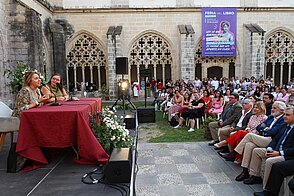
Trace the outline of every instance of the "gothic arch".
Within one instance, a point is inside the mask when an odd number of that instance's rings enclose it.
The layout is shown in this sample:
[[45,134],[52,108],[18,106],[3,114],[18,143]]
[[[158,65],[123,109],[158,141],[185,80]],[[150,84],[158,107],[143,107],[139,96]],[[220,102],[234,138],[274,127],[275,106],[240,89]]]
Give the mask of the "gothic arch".
[[107,63],[106,48],[99,39],[96,38],[93,34],[86,31],[79,31],[69,40],[66,49],[66,56],[67,64],[66,62],[67,76],[67,83],[69,89],[78,89],[80,83],[87,83],[96,86],[100,89],[103,84],[106,84],[107,79]]
[[129,65],[130,75],[131,81],[136,80],[140,81],[140,77],[139,70],[143,69],[150,68],[152,72],[152,76],[156,79],[160,79],[164,81],[168,79],[172,79],[172,70],[174,62],[174,55],[175,53],[172,48],[174,48],[172,43],[166,36],[159,32],[153,30],[149,30],[140,33],[136,37],[132,39],[131,43],[129,53]]
[[[238,46],[239,43],[237,41],[237,46],[236,57],[202,57],[202,37],[200,37],[197,41],[196,43],[194,60],[195,66],[195,77],[201,78],[206,77],[210,74],[211,76],[211,73],[208,74],[208,69],[212,67],[221,67],[223,71],[222,72],[224,75],[222,77],[226,76],[230,77],[235,76],[235,69],[236,65],[240,65],[240,61],[239,56],[240,58]],[[225,76],[224,72],[225,73],[227,74]]]
[[276,85],[280,85],[284,83],[287,83],[290,79],[294,77],[294,38],[293,33],[291,30],[284,28],[276,28],[266,34],[265,45],[265,76],[273,78]]

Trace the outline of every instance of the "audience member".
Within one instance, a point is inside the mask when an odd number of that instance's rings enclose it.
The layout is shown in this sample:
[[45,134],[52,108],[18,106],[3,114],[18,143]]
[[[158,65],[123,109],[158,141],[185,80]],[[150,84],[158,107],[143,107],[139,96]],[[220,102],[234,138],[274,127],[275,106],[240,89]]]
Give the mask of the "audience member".
[[190,120],[190,128],[188,131],[188,132],[192,132],[195,131],[195,118],[199,118],[203,116],[204,116],[205,104],[205,103],[202,99],[198,93],[194,93],[195,99],[193,100],[190,108],[185,110],[185,111],[180,118],[179,124],[175,127],[173,128],[180,128],[184,123],[186,119]]
[[225,107],[221,115],[221,119],[215,122],[210,122],[208,125],[213,141],[208,145],[214,145],[214,144],[219,142],[219,136],[218,138],[219,129],[223,128],[225,130],[229,130],[235,121],[238,121],[242,114],[242,107],[240,103],[239,102],[239,95],[237,94],[232,93],[229,97],[229,102]]
[[216,118],[218,114],[221,114],[223,110],[223,107],[224,101],[220,91],[216,91],[218,92],[215,92],[214,99],[213,97],[212,102],[210,110],[208,110],[208,115],[214,118]]
[[[230,150],[230,153],[226,154],[222,153],[218,153],[227,160],[233,161],[234,159],[236,164],[240,164],[242,160],[242,156],[238,154],[234,151],[234,149],[240,142],[245,136],[248,133],[252,133],[257,134],[257,132],[256,127],[261,123],[267,119],[267,117],[265,114],[265,107],[263,102],[261,101],[255,103],[253,109],[254,115],[251,116],[245,130],[239,130],[235,133],[233,134],[227,139],[215,144],[215,146],[219,148],[223,146],[228,145]],[[235,159],[236,156],[236,161]]]
[[[277,162],[273,164],[271,169],[270,172],[268,180],[263,191],[261,192],[254,192],[254,195],[257,196],[278,196],[280,191],[281,186],[284,181],[284,178],[291,175],[294,175],[294,159],[293,157],[288,160],[283,161],[281,162]],[[289,183],[289,187],[293,193],[293,190],[294,192],[293,185],[294,180],[292,179]]]
[[263,96],[263,101],[265,105],[266,109],[266,114],[267,116],[271,115],[271,111],[274,99],[274,96],[273,95],[269,93],[265,93]]
[[246,135],[236,147],[235,150],[238,154],[243,155],[243,157],[241,165],[243,168],[243,172],[236,177],[236,181],[242,181],[248,178],[249,178],[249,170],[248,170],[250,163],[253,150],[258,147],[266,147],[272,140],[272,139],[279,131],[284,129],[286,125],[283,118],[284,111],[286,107],[285,103],[280,101],[275,101],[272,107],[272,115],[271,115],[262,123],[256,127],[256,129],[260,135],[255,134],[251,133],[246,134]]
[[265,162],[263,179],[263,188],[265,188],[272,165],[277,162],[280,162],[291,159],[294,155],[294,131],[292,131],[294,126],[294,106],[289,106],[291,107],[286,108],[285,113],[283,117],[285,122],[287,123],[287,127],[283,128],[273,139],[266,148],[255,148],[252,154],[250,164],[250,171],[251,177],[245,180],[244,179],[244,183],[249,185],[258,183],[262,182],[260,175],[260,168],[262,159],[266,159]]

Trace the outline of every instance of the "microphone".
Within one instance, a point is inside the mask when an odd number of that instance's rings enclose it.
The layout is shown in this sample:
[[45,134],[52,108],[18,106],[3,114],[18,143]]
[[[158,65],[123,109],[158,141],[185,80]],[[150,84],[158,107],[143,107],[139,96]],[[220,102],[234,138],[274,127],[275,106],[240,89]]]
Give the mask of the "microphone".
[[[59,106],[62,104],[58,102],[57,103],[57,98],[55,93],[53,93],[51,89],[47,87],[47,85],[42,82],[41,85],[42,86],[43,86],[48,89],[51,93],[52,94],[53,94],[55,99],[54,103],[53,103],[48,106]],[[57,86],[59,84],[60,87],[60,84],[58,83],[56,83]],[[58,86],[57,87],[59,88]]]

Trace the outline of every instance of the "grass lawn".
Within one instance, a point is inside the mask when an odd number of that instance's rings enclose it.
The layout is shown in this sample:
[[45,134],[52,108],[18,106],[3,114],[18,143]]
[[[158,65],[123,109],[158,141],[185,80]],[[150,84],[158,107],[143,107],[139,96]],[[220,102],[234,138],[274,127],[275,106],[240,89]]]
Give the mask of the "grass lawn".
[[[169,125],[168,121],[167,120],[167,115],[163,120],[163,115],[161,111],[156,111],[156,122],[154,123],[143,123],[138,126],[146,126],[146,128],[156,129],[155,132],[160,132],[159,136],[152,136],[152,132],[150,135],[148,142],[158,143],[163,142],[190,142],[207,141],[204,137],[204,127],[203,129],[201,125],[199,130],[196,129],[194,132],[188,132],[189,127],[184,127],[179,129],[175,129]],[[105,100],[102,104],[104,108],[106,106],[110,107],[115,103],[113,102],[105,102]],[[137,107],[143,106],[146,104],[143,102],[131,102]],[[116,107],[118,110],[123,108],[122,107],[122,101],[118,102],[118,103]],[[126,110],[131,109],[128,103],[126,101],[125,107],[126,105]],[[152,102],[147,102],[147,106],[152,106]]]
[[203,141],[207,141],[204,137],[204,129],[200,127],[201,128],[197,130],[197,129],[193,132],[188,132],[189,127],[184,127],[179,129],[175,129],[169,125],[167,121],[167,116],[164,120],[163,117],[162,112],[156,112],[156,124],[158,128],[162,134],[161,136],[152,138],[149,139],[149,142],[192,142]]

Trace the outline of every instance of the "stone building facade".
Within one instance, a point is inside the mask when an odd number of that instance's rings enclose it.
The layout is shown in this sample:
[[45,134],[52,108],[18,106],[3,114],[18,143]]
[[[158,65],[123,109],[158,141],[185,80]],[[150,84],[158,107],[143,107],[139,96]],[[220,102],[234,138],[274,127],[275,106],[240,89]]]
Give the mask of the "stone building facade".
[[[28,61],[32,68],[36,68],[48,78],[54,72],[60,72],[64,77],[66,83],[77,89],[80,82],[95,83],[100,90],[103,84],[110,88],[110,95],[114,97],[118,79],[123,77],[132,81],[141,80],[140,69],[151,68],[153,78],[164,80],[171,79],[193,80],[197,77],[249,77],[254,76],[258,78],[271,76],[278,86],[294,77],[293,58],[294,22],[294,3],[290,3],[285,0],[249,0],[231,1],[220,0],[210,1],[198,0],[152,0],[137,1],[131,0],[111,0],[101,1],[87,0],[81,1],[71,0],[3,0],[0,3],[0,72],[2,76],[5,69],[13,67],[16,61]],[[202,57],[201,29],[202,7],[237,7],[237,57]],[[13,102],[13,98],[7,85],[10,80],[0,76],[0,99],[8,103]],[[123,76],[116,74],[116,57],[128,57],[128,74]]]

